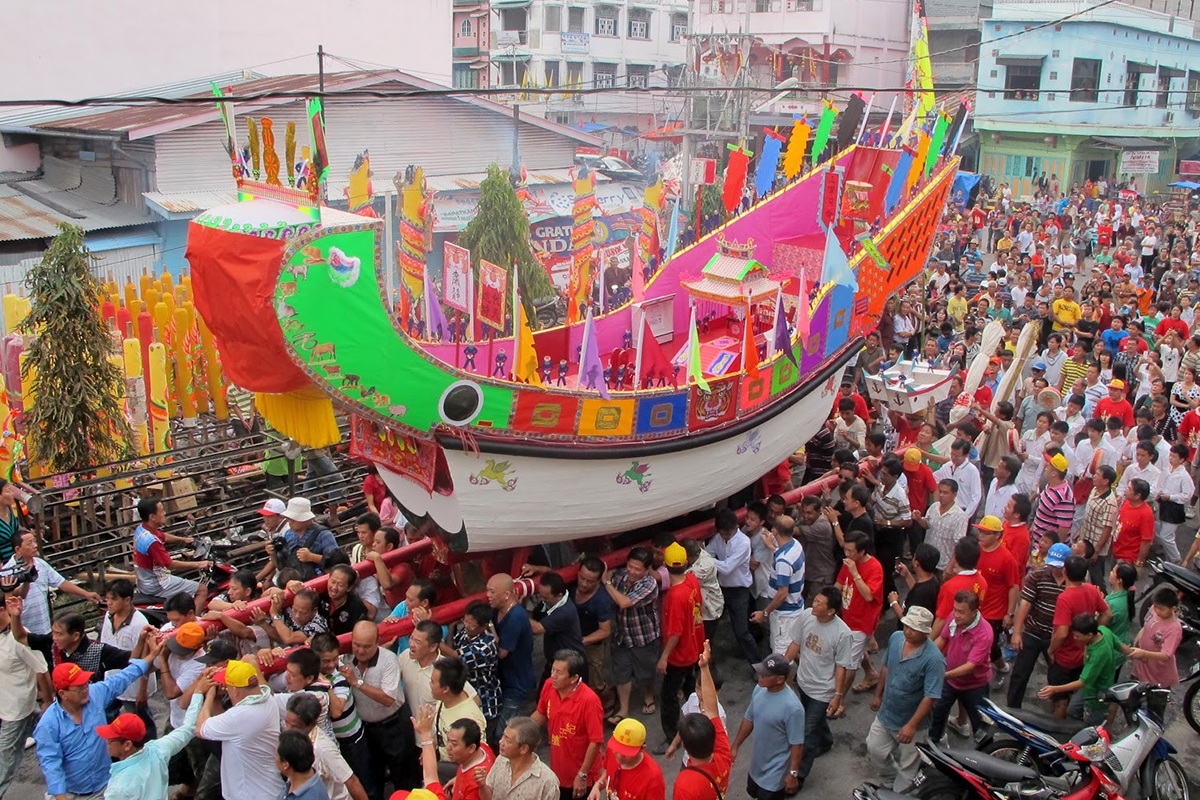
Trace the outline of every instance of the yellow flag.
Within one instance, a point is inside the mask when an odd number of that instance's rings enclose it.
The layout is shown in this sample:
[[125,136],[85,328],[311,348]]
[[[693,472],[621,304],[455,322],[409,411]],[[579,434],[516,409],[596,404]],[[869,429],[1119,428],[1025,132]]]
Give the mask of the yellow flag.
[[520,325],[514,348],[514,379],[541,387],[543,385],[539,372],[538,356],[534,344],[533,334],[523,305],[518,302]]

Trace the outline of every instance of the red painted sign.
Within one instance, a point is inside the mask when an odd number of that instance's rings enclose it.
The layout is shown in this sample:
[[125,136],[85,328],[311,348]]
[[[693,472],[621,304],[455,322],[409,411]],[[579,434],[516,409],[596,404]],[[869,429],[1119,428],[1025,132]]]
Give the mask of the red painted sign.
[[388,429],[382,429],[366,418],[351,415],[351,442],[350,451],[352,456],[369,460],[413,480],[429,491],[433,489],[437,450],[436,444]]

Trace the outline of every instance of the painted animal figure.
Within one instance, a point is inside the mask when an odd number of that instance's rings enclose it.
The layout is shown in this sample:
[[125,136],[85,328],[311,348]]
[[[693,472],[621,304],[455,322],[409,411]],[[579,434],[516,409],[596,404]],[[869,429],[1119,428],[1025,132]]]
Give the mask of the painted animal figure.
[[307,280],[309,263],[306,261],[305,263],[293,265],[292,271],[297,280],[303,279]]
[[345,381],[344,386],[350,387],[354,387],[359,385],[360,380],[360,376],[356,374],[349,374],[349,373],[345,375]]
[[649,469],[649,465],[634,461],[629,469],[617,476],[617,483],[623,484],[638,483],[639,491],[644,492],[649,490],[651,483]]
[[331,360],[335,358],[335,347],[334,343],[329,342],[315,346],[312,351],[311,356],[311,361],[316,362],[319,360]]
[[486,466],[477,473],[469,476],[470,483],[477,485],[486,485],[494,481],[500,484],[503,491],[513,491],[518,478],[514,476],[510,477],[511,462],[505,461],[497,463],[495,459],[486,459]]

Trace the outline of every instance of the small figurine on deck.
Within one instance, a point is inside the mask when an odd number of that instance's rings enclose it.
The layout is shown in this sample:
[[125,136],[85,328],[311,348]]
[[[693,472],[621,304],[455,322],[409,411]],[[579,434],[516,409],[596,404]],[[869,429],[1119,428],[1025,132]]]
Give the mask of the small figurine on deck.
[[561,359],[558,365],[557,378],[556,385],[565,387],[567,383],[566,379],[569,371],[569,365],[567,359]]
[[552,366],[551,358],[548,356],[544,356],[540,369],[542,383],[545,385],[549,384],[551,380]]
[[506,352],[502,350],[495,357],[495,366],[493,376],[503,378],[507,375],[506,364],[508,357]]
[[626,330],[623,335],[623,343],[622,347],[625,349],[628,349],[632,347],[632,334],[630,330]]
[[605,385],[610,390],[614,388],[613,381],[612,383],[613,373],[611,367],[606,367],[603,371],[603,377]]
[[474,344],[468,343],[463,351],[464,355],[464,369],[472,370],[472,371],[476,369],[475,359],[478,352],[478,348]]
[[616,384],[616,388],[623,390],[625,388],[626,374],[626,364],[620,364],[617,370],[615,382]]

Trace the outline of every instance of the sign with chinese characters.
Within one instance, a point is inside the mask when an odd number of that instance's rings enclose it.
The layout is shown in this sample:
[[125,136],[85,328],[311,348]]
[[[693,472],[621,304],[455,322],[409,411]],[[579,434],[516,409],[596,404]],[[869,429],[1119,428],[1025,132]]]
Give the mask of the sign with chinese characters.
[[468,250],[446,241],[444,248],[443,301],[445,305],[464,313],[470,312],[470,295],[471,271],[470,254]]
[[692,158],[690,164],[690,180],[693,185],[711,185],[715,183],[717,171],[717,160],[708,158]]
[[1155,150],[1122,150],[1119,169],[1120,173],[1139,174],[1155,174],[1159,172],[1160,166],[1160,152]]
[[501,331],[505,328],[505,306],[508,278],[508,274],[503,268],[481,259],[477,317],[481,322]]
[[590,35],[586,33],[561,32],[561,52],[572,54],[587,54],[590,50]]

